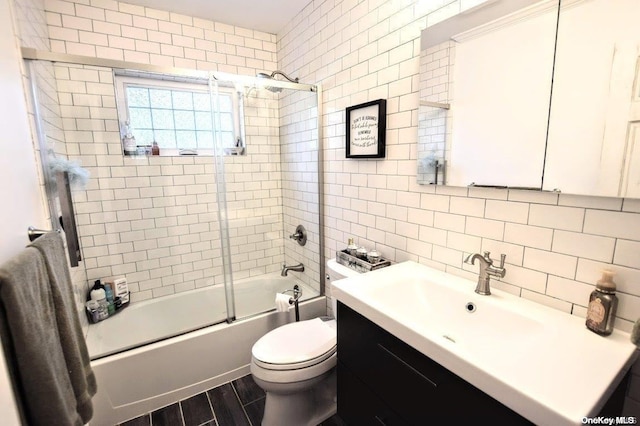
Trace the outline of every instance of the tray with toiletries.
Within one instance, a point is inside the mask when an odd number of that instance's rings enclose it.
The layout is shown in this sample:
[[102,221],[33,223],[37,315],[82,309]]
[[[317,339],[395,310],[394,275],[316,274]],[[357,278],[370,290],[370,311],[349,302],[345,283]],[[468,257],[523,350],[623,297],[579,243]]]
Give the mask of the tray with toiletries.
[[370,251],[368,258],[360,258],[350,254],[347,248],[336,253],[336,261],[340,264],[360,272],[367,272],[385,267],[391,265],[391,261],[385,259],[379,256],[372,256]]

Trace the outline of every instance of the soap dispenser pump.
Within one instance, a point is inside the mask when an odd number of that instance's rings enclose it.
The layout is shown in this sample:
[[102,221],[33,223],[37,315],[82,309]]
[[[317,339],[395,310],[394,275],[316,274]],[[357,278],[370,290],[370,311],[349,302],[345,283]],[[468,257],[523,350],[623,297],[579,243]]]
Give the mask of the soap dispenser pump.
[[587,313],[586,326],[591,330],[600,335],[606,336],[612,333],[618,301],[616,294],[615,296],[616,285],[613,279],[613,271],[603,270],[601,279],[597,281],[595,290],[591,293]]

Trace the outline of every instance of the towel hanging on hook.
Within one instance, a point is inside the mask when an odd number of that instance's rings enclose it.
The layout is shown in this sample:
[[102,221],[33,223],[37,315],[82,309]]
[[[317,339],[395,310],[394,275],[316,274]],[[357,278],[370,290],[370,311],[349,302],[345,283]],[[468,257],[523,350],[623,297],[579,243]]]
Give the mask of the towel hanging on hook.
[[56,231],[38,229],[32,226],[28,226],[28,237],[30,241],[31,242],[35,241],[37,238],[47,233],[52,232],[56,232],[60,233],[61,231],[60,229],[54,230]]

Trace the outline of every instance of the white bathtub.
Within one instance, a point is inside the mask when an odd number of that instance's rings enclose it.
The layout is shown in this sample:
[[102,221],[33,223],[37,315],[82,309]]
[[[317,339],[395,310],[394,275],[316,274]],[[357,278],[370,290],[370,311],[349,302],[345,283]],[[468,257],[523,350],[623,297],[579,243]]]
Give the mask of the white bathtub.
[[[89,327],[87,341],[91,357],[103,356],[91,362],[98,381],[98,392],[94,398],[94,415],[91,426],[114,425],[248,374],[251,357],[251,346],[265,333],[283,324],[294,320],[293,308],[289,313],[268,312],[233,322],[207,326],[213,317],[219,321],[225,318],[224,288],[216,286],[134,304],[107,320]],[[318,292],[290,278],[266,276],[235,284],[236,318],[274,308],[275,293],[291,288],[297,283],[303,288],[303,299],[316,296]],[[326,314],[326,301],[323,296],[300,302],[300,319],[308,319]],[[185,334],[159,341],[164,336],[196,329]],[[141,341],[156,342],[122,352],[123,348],[138,347]]]

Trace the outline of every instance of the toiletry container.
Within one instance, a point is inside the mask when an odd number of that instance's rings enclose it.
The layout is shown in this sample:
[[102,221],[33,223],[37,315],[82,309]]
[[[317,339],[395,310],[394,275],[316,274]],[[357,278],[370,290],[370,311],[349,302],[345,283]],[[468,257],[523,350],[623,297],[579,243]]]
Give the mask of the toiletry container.
[[104,320],[109,316],[109,312],[108,303],[106,299],[106,293],[104,288],[105,287],[101,285],[99,280],[96,280],[92,289],[90,293],[90,299],[98,303],[97,313],[97,317],[98,321]]
[[124,307],[129,303],[129,293],[127,281],[126,277],[113,277],[105,280],[106,282],[111,284],[114,292],[114,298],[120,298],[121,302],[121,306]]
[[602,272],[602,278],[596,282],[596,288],[590,295],[587,314],[586,325],[589,329],[600,335],[607,335],[612,334],[618,300],[615,294],[616,286],[613,280],[613,272],[606,270]]
[[100,307],[99,303],[95,300],[90,300],[86,302],[86,307],[90,317],[90,322],[92,323],[96,323],[100,321],[99,316],[99,311]]
[[354,243],[354,239],[353,238],[349,238],[348,241],[347,250],[348,254],[352,256],[356,256],[356,252],[358,248],[358,246]]
[[356,251],[356,257],[362,260],[367,260],[367,253],[368,253],[365,247],[359,247]]
[[124,131],[124,135],[122,139],[123,143],[123,147],[124,155],[131,156],[137,154],[137,147],[136,140],[131,131],[130,124],[128,120],[125,125]]
[[108,311],[109,315],[113,315],[115,312],[114,293],[112,288],[112,284],[106,283],[104,285],[105,297],[108,304]]

